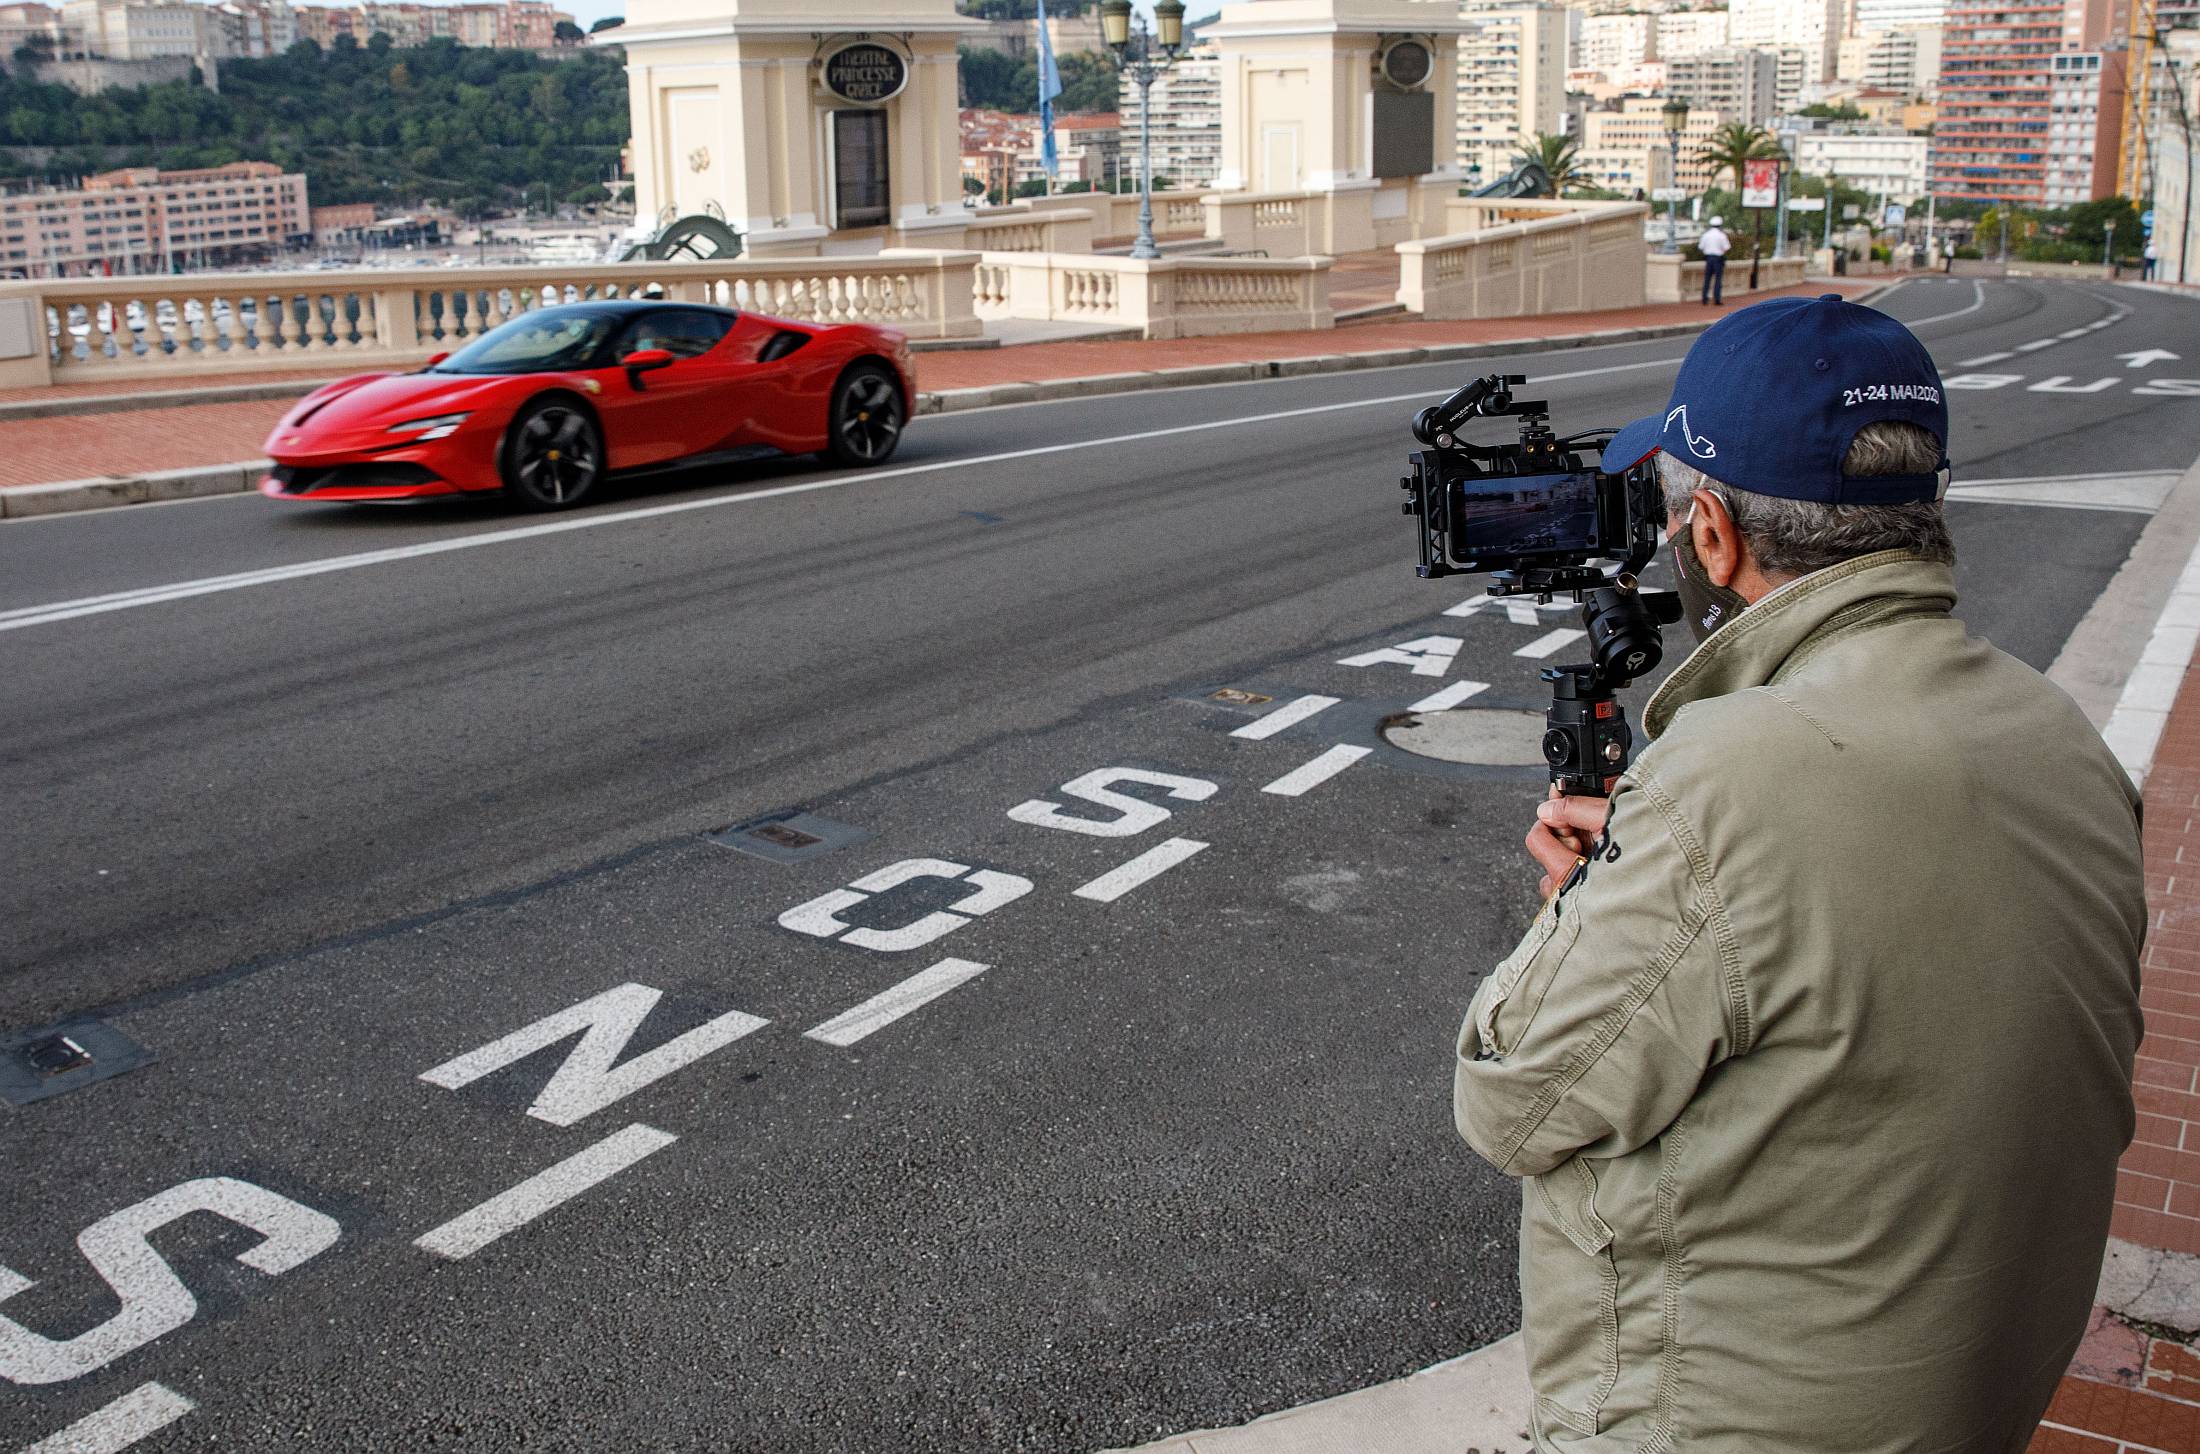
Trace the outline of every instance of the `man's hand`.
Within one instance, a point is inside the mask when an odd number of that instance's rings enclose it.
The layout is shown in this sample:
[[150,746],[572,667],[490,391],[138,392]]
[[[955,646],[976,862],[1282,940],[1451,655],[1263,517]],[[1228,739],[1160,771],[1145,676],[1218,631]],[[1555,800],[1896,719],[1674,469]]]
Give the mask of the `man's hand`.
[[1603,831],[1609,811],[1609,798],[1560,794],[1554,784],[1549,798],[1537,806],[1537,822],[1526,836],[1525,845],[1530,856],[1544,872],[1538,889],[1547,900],[1574,870]]

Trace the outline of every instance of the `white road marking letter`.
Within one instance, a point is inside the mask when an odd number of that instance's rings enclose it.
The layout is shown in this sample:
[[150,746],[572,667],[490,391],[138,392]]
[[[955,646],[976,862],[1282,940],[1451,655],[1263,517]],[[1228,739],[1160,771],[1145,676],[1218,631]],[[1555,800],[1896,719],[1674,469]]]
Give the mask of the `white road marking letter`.
[[1202,851],[1210,845],[1196,840],[1173,838],[1161,843],[1132,859],[1094,878],[1073,891],[1074,896],[1101,903],[1110,903]]
[[2057,375],[2028,386],[2028,392],[2075,394],[2093,394],[2115,386],[2117,380],[2112,377],[2099,379],[2088,385],[2071,385],[2071,376]]
[[804,1036],[840,1047],[852,1045],[989,969],[988,965],[949,957],[806,1032]]
[[[924,945],[1032,891],[1032,881],[1000,871],[976,869],[941,859],[919,858],[899,861],[854,881],[845,889],[835,890],[782,913],[777,921],[784,928],[814,937],[831,938],[845,933],[844,943],[882,952],[901,952]],[[853,927],[837,916],[873,895],[922,878],[958,879],[966,875],[973,891],[948,909],[931,912],[900,928],[889,930]]]
[[677,1140],[675,1136],[638,1123],[630,1125],[478,1205],[417,1238],[413,1245],[434,1255],[455,1260],[469,1256]]
[[1302,766],[1264,786],[1262,792],[1286,796],[1299,796],[1333,777],[1372,751],[1367,747],[1338,744]]
[[[325,1250],[340,1237],[335,1219],[264,1188],[226,1176],[187,1181],[101,1218],[78,1234],[78,1248],[123,1305],[118,1312],[97,1326],[66,1340],[49,1339],[0,1314],[0,1376],[19,1384],[52,1384],[84,1376],[187,1324],[196,1314],[196,1297],[147,1240],[148,1234],[195,1213],[213,1213],[261,1235],[262,1241],[237,1255],[237,1261],[268,1275],[280,1275]],[[33,1281],[0,1265],[0,1304],[33,1286]]]
[[1415,675],[1442,676],[1452,663],[1463,644],[1462,638],[1442,635],[1433,635],[1341,659],[1339,665],[1359,667],[1393,664],[1408,666]]
[[1959,375],[1943,379],[1944,389],[1991,390],[2022,382],[2023,375],[1979,373]]
[[177,1421],[196,1406],[160,1383],[150,1382],[135,1389],[45,1439],[26,1447],[21,1454],[115,1454]]
[[1469,598],[1443,612],[1446,617],[1468,617],[1492,610],[1501,610],[1511,624],[1533,626],[1540,623],[1539,612],[1576,610],[1577,606],[1567,602],[1540,603],[1514,596],[1499,597],[1486,594]]
[[1266,739],[1338,703],[1338,698],[1320,695],[1304,695],[1233,731],[1233,737],[1255,740]]
[[569,1126],[718,1049],[764,1027],[769,1021],[738,1011],[727,1012],[619,1065],[614,1063],[661,998],[660,990],[630,981],[606,991],[422,1073],[421,1081],[454,1091],[578,1033],[582,1036],[529,1108],[528,1115],[554,1125]]
[[1549,632],[1515,651],[1514,656],[1535,659],[1546,658],[1587,635],[1585,631],[1573,628],[1560,628]]
[[1417,712],[1431,712],[1451,709],[1470,699],[1487,688],[1487,683],[1463,680],[1446,686],[1435,693],[1413,704],[1410,710]]
[[2200,379],[2164,378],[2154,378],[2131,390],[2134,395],[2160,397],[2200,397]]
[[[1063,814],[1059,803],[1035,798],[1010,808],[1007,815],[1014,821],[1106,838],[1131,837],[1158,825],[1172,816],[1170,810],[1112,790],[1111,784],[1129,782],[1164,788],[1172,799],[1202,802],[1217,793],[1218,785],[1206,780],[1146,770],[1119,767],[1096,770],[1065,783],[1059,790],[1063,795],[1114,810],[1119,816],[1113,819],[1093,819]],[[1277,712],[1290,712],[1311,699],[1327,705],[1336,699],[1302,698]],[[1273,712],[1251,726],[1258,726],[1278,715]]]

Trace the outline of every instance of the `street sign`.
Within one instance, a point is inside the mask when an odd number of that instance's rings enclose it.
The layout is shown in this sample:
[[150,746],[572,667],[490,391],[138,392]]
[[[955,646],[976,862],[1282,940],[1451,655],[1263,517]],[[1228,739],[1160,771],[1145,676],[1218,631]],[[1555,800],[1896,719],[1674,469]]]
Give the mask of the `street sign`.
[[1854,220],[1860,215],[1860,208],[1859,204],[1849,203],[1842,206],[1842,218],[1846,221]]
[[1689,200],[1690,195],[1689,188],[1676,186],[1654,188],[1651,192],[1651,199],[1656,202],[1668,202],[1677,203]]
[[1791,198],[1788,204],[1790,212],[1821,213],[1826,206],[1824,197],[1814,198]]
[[1780,165],[1776,159],[1748,160],[1744,166],[1744,175],[1740,204],[1745,208],[1767,208],[1777,206]]
[[2150,235],[2153,231],[2155,220],[2155,213],[2153,208],[2141,213],[2140,220],[2143,232]]
[[1906,218],[1906,209],[1903,204],[1887,203],[1884,209],[1882,225],[1889,228],[1902,226]]

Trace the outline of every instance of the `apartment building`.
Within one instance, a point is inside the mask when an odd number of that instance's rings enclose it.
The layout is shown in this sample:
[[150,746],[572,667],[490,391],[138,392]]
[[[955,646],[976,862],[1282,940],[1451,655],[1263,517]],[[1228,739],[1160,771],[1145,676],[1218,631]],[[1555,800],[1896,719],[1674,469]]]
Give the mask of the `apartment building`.
[[190,3],[145,3],[141,0],[66,0],[61,12],[65,52],[118,60],[191,59],[219,54],[220,29],[211,6]]
[[1656,54],[1663,59],[1685,58],[1706,50],[1724,48],[1730,44],[1728,11],[1721,10],[1668,12],[1655,16]]
[[1814,86],[1835,78],[1838,45],[1845,28],[1844,0],[1733,0],[1729,13],[1729,43],[1736,48],[1790,50],[1798,53],[1800,86]]
[[1944,23],[1947,0],[1853,0],[1852,30],[1858,33],[1891,31],[1911,27],[1938,27]]
[[0,196],[0,268],[19,277],[167,271],[174,267],[257,261],[309,240],[312,230],[306,178],[265,162],[242,162],[214,168],[164,172],[149,168],[127,169],[88,177],[79,189],[24,192]]
[[[1627,153],[1641,157],[1640,174],[1650,175],[1660,170],[1649,154],[1658,153],[1670,161],[1670,144],[1662,116],[1664,101],[1659,97],[1625,97],[1616,110],[1590,112],[1584,119],[1582,151],[1601,155]],[[1678,177],[1674,184],[1698,193],[1712,183],[1711,168],[1699,158],[1702,151],[1711,142],[1719,126],[1736,119],[1708,108],[1691,106],[1680,136]]]
[[1892,128],[1837,124],[1820,130],[1800,133],[1795,142],[1796,165],[1805,174],[1836,177],[1849,185],[1905,204],[1927,193],[1930,137],[1908,135]]
[[573,14],[557,9],[546,0],[480,0],[457,4],[400,3],[341,6],[299,5],[295,10],[297,35],[327,47],[346,34],[357,44],[365,44],[376,32],[388,35],[394,45],[413,47],[444,36],[470,47],[549,51],[560,44],[555,33],[559,22],[573,23]]
[[1950,0],[1945,24],[1930,189],[1940,197],[2043,205],[2046,199],[2047,147],[2055,56],[2062,48],[2065,0]]
[[2067,52],[2052,57],[2045,201],[2049,207],[2063,207],[2114,196],[2125,101],[2125,50],[2119,49]]
[[1458,161],[1470,180],[1492,181],[1512,171],[1514,157],[1526,137],[1559,131],[1565,87],[1570,14],[1566,8],[1539,0],[1469,0],[1462,12],[1476,27],[1460,37],[1458,67]]
[[1671,167],[1670,152],[1664,149],[1647,150],[1624,148],[1613,150],[1582,150],[1576,153],[1576,165],[1589,178],[1589,185],[1631,197],[1639,194],[1646,199],[1653,190],[1670,185]]
[[1658,57],[1656,17],[1646,14],[1587,16],[1580,22],[1578,39],[1573,44],[1571,66],[1575,69],[1609,71],[1634,66]]
[[[1222,149],[1221,77],[1219,60],[1213,46],[1196,46],[1154,81],[1151,94],[1154,175],[1182,188],[1212,188],[1220,174]],[[1138,89],[1126,71],[1119,83],[1121,167],[1136,177],[1142,143]]]
[[1744,50],[1727,47],[1665,60],[1665,93],[1746,124],[1765,125],[1777,114],[1778,53],[1770,50]]

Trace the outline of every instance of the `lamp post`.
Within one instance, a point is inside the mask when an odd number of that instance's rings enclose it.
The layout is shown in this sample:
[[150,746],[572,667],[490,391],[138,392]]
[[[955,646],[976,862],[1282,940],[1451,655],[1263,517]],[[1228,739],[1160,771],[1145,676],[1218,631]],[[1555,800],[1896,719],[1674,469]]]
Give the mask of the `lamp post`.
[[1104,40],[1121,65],[1126,66],[1139,90],[1141,146],[1139,230],[1130,257],[1150,260],[1160,256],[1153,234],[1150,90],[1155,78],[1174,64],[1182,45],[1184,0],[1156,0],[1152,32],[1141,17],[1133,34],[1131,0],[1102,0],[1100,10]]
[[1680,139],[1686,125],[1690,109],[1687,98],[1676,96],[1668,99],[1661,109],[1661,117],[1667,136],[1671,162],[1668,190],[1668,228],[1664,251],[1668,254],[1678,254],[1677,229],[1677,199],[1680,188],[1678,177]]

